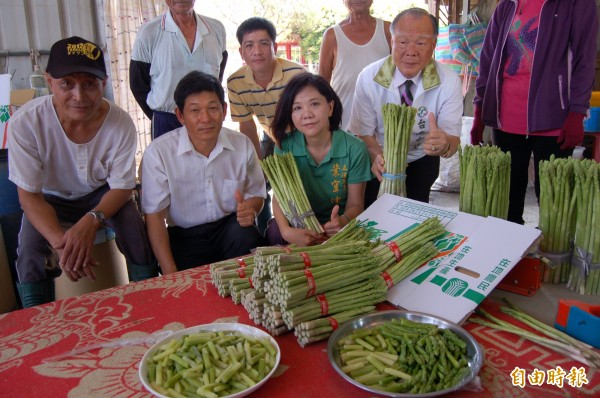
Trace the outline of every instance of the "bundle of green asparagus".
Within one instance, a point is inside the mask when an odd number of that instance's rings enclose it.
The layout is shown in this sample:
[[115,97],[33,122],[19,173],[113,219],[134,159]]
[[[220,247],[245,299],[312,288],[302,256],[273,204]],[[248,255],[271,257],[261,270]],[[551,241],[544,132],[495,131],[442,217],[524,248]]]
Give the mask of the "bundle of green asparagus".
[[387,243],[364,240],[370,233],[357,222],[352,223],[339,234],[345,238],[330,240],[318,246],[306,247],[258,247],[252,261],[243,259],[245,267],[235,267],[238,260],[212,265],[213,283],[219,286],[227,284],[227,289],[235,303],[242,303],[254,321],[264,326],[271,334],[278,335],[303,325],[297,335],[299,343],[303,346],[326,337],[332,332],[331,318],[340,324],[351,318],[352,314],[362,314],[372,310],[372,306],[385,300],[386,290],[438,253],[431,242],[443,234],[445,230],[437,218],[431,218],[404,231]]
[[549,161],[541,161],[539,165],[540,190],[539,213],[539,226],[543,236],[539,254],[547,259],[544,268],[543,281],[553,283],[564,283],[568,281],[571,265],[572,242],[574,237],[576,216],[575,175],[575,165],[577,161],[571,158],[567,159],[563,158],[557,159],[552,155]]
[[384,126],[384,151],[385,167],[386,171],[383,175],[378,196],[388,193],[399,196],[406,197],[406,183],[405,185],[408,148],[417,112],[416,108],[408,106],[389,103],[382,107]]
[[375,238],[373,232],[365,228],[363,228],[361,223],[355,218],[350,221],[345,227],[325,242],[324,243],[325,245],[340,242],[365,241],[370,241]]
[[298,324],[325,316],[357,308],[357,307],[376,304],[384,301],[387,291],[387,286],[379,279],[367,279],[362,281],[335,289],[330,291],[303,299],[292,308],[282,311],[282,318],[289,329],[296,328]]
[[592,160],[587,159],[575,162],[575,184],[577,203],[577,216],[573,256],[571,262],[572,266],[568,284],[568,288],[581,294],[594,295],[600,295],[600,227],[600,185],[599,181],[600,175],[600,165]]
[[290,152],[283,155],[275,155],[269,156],[261,161],[261,166],[265,173],[272,187],[280,207],[288,220],[293,227],[311,230],[321,233],[325,232],[313,212],[309,201],[306,195],[298,169],[293,156]]
[[291,330],[286,326],[284,321],[283,321],[281,309],[278,305],[267,302],[264,306],[264,309],[262,325],[267,329],[269,333],[275,336],[283,334]]
[[362,307],[355,307],[349,310],[336,313],[326,317],[300,323],[301,324],[296,325],[294,332],[301,347],[304,347],[309,344],[323,340],[328,338],[339,325],[352,319],[359,316],[365,315],[375,310],[375,306],[371,305],[366,305]]
[[460,180],[460,187],[459,210],[465,212],[485,217],[490,216],[506,219],[508,214],[508,199],[510,184],[510,153],[505,153],[495,146],[467,146],[463,148],[459,146]]
[[221,297],[228,297],[230,294],[230,280],[235,279],[244,278],[248,275],[251,275],[254,267],[254,256],[249,255],[235,259],[226,260],[215,263],[209,265],[209,269],[212,283],[217,288],[218,292]]
[[432,242],[425,242],[422,246],[396,263],[387,268],[381,273],[381,277],[387,285],[389,289],[410,275],[422,265],[431,260],[440,253]]
[[251,275],[246,277],[233,279],[229,279],[229,286],[230,294],[234,304],[241,304],[241,302],[243,295],[250,292],[254,290],[253,285],[252,279]]
[[290,308],[305,298],[363,280],[375,277],[378,273],[377,266],[377,261],[371,253],[358,254],[352,260],[335,261],[315,267],[308,267],[302,270],[276,273],[273,278],[271,288],[266,294],[267,299],[272,303],[279,305],[285,309]]
[[252,289],[243,293],[241,299],[241,303],[248,313],[250,318],[258,325],[262,324],[263,315],[264,311],[264,304],[267,303],[264,293],[261,293],[254,289]]
[[402,259],[420,248],[427,242],[432,242],[438,238],[446,232],[444,227],[438,218],[431,217],[421,223],[403,232],[394,238],[387,242],[381,242],[371,251],[379,259],[381,271],[397,263]]

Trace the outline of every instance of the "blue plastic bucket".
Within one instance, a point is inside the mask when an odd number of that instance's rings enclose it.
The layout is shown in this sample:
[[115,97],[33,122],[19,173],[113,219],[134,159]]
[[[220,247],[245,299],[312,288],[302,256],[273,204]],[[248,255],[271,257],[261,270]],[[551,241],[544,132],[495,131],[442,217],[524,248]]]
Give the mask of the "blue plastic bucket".
[[0,149],[0,226],[2,230],[7,257],[14,280],[15,276],[14,268],[17,255],[18,234],[21,226],[22,212],[18,198],[17,188],[15,184],[8,179],[8,149]]
[[589,132],[600,132],[600,107],[594,107],[589,109],[589,118],[584,119],[583,125],[584,123],[584,131]]

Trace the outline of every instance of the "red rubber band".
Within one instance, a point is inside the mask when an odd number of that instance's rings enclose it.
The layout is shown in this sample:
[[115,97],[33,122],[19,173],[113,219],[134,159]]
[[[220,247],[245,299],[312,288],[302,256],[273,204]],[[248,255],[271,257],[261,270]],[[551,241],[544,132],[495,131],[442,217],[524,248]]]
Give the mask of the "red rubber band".
[[393,278],[392,280],[391,276],[385,271],[381,272],[381,276],[384,280],[389,289],[390,288],[394,286]]
[[397,244],[396,243],[392,241],[393,242],[387,242],[385,243],[390,249],[393,252],[396,259],[396,262],[399,262],[402,258],[402,254]]
[[309,257],[308,253],[304,252],[300,252],[300,254],[302,257],[304,262],[305,268],[310,268],[312,264],[311,263],[310,257]]
[[327,319],[329,322],[329,323],[333,330],[336,330],[339,326],[339,325],[336,319],[332,317],[327,317]]
[[321,315],[327,315],[329,312],[328,306],[328,302],[326,298],[325,294],[321,293],[322,294],[318,294],[315,296],[319,303],[321,307]]
[[309,287],[306,296],[307,297],[313,296],[316,290],[316,285],[313,274],[312,273],[308,268],[304,268],[304,272],[307,278],[307,283]]

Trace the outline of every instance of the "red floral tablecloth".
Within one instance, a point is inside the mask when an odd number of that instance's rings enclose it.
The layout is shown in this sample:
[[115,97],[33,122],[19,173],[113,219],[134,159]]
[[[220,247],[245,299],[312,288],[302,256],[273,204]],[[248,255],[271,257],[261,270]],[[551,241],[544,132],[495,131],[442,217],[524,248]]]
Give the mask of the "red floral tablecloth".
[[[33,308],[0,315],[0,397],[145,397],[150,395],[139,381],[137,372],[140,359],[151,344],[140,344],[139,340],[161,331],[174,330],[217,321],[234,321],[253,325],[243,307],[219,296],[211,284],[207,268],[201,267],[167,276],[114,288]],[[596,369],[584,368],[588,383],[578,388],[570,387],[566,380],[562,388],[546,383],[538,387],[527,383],[524,388],[514,386],[510,374],[517,366],[529,374],[536,369],[546,372],[559,366],[567,372],[573,367],[579,368],[583,365],[511,335],[468,322],[464,327],[471,332],[484,349],[485,361],[480,377],[483,391],[461,391],[450,395],[454,397],[555,397],[600,396],[600,374]],[[325,341],[301,349],[292,333],[275,337],[282,350],[281,364],[276,376],[252,395],[258,397],[367,397],[372,396],[343,380],[328,363]],[[494,312],[494,304],[487,302],[485,306]],[[392,309],[388,304],[382,304],[379,309]]]

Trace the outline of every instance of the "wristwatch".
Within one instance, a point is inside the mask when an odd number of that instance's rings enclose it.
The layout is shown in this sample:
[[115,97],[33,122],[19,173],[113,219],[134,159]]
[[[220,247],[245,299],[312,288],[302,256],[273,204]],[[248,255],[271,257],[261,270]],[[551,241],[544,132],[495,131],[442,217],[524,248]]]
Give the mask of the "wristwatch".
[[102,211],[98,211],[93,210],[88,212],[88,214],[90,214],[102,225],[104,225],[105,221],[105,217],[103,212]]

